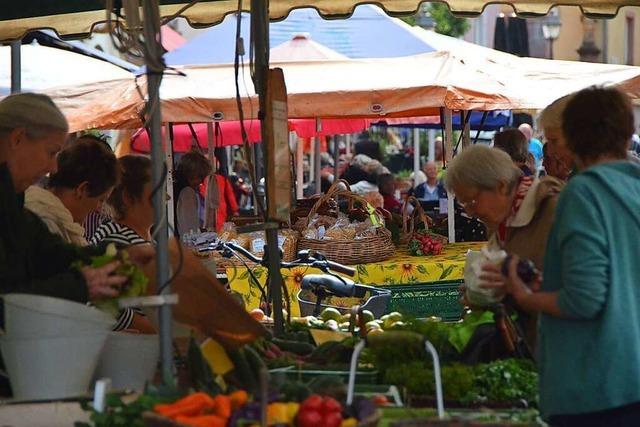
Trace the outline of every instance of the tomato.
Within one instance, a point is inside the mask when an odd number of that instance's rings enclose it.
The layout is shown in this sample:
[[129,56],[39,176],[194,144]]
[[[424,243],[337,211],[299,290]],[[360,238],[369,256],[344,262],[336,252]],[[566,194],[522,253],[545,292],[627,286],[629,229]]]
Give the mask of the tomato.
[[301,409],[298,414],[297,419],[297,427],[317,427],[325,424],[323,423],[323,419],[319,412],[312,410],[305,410],[307,411]]
[[323,400],[322,396],[316,395],[311,395],[301,404],[300,411],[311,411],[322,412]]
[[334,412],[326,414],[325,413],[324,419],[322,425],[324,427],[340,427],[342,423],[343,418],[341,413],[339,412]]
[[386,396],[382,395],[375,395],[372,399],[372,400],[376,406],[387,406],[389,403],[388,399]]
[[323,406],[321,412],[325,414],[326,414],[334,412],[341,413],[342,411],[342,407],[340,403],[336,400],[330,397],[326,397],[323,402]]

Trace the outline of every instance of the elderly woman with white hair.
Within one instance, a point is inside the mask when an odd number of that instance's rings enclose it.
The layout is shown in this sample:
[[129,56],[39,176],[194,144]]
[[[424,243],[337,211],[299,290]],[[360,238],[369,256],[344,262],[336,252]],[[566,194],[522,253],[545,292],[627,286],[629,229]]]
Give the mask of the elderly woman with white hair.
[[[524,175],[507,153],[497,149],[476,145],[466,149],[452,160],[444,178],[444,186],[454,194],[468,215],[477,218],[487,226],[490,236],[488,244],[490,248],[501,249],[532,261],[538,269],[542,269],[547,238],[553,222],[557,196],[562,187],[562,183],[556,179],[549,177],[538,180]],[[504,283],[505,279],[497,266],[488,264],[483,267],[483,273],[479,278],[488,285],[497,286]],[[527,333],[527,341],[532,348],[535,344],[535,320],[523,317],[523,325]]]
[[[24,208],[24,191],[48,173],[56,172],[57,167],[56,158],[67,137],[68,125],[65,117],[49,97],[36,94],[25,93],[9,96],[0,101],[0,293],[20,292],[40,294],[82,302],[119,295],[118,288],[126,281],[126,277],[113,274],[119,265],[116,261],[101,268],[84,267],[78,272],[70,266],[77,260],[88,261],[88,256],[104,251],[98,248],[82,248],[66,243],[58,236],[52,234],[37,216]],[[140,249],[131,254],[137,260],[148,259],[153,252]]]

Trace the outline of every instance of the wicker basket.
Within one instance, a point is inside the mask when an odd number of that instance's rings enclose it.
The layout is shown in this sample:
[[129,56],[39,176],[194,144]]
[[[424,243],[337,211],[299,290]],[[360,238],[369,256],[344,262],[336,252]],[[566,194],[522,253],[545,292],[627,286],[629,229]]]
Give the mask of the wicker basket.
[[[358,264],[379,262],[391,258],[396,251],[392,241],[391,233],[384,227],[378,227],[374,236],[348,240],[324,240],[301,237],[298,243],[298,250],[309,249],[323,253],[329,260],[343,264]],[[325,199],[343,197],[347,199],[351,210],[356,202],[364,207],[368,205],[367,201],[362,197],[350,191],[337,188],[334,184],[329,191],[318,200],[309,213],[306,220],[306,226],[316,213],[318,208],[323,204]],[[378,212],[374,212],[379,221],[383,223],[383,218]]]
[[[423,223],[427,230],[429,229],[432,224],[432,220],[426,215],[418,199],[410,195],[405,202],[402,209],[402,227],[400,235],[400,244],[406,244],[410,241],[413,234],[418,228],[418,224]],[[409,206],[413,206],[413,211],[409,214]]]

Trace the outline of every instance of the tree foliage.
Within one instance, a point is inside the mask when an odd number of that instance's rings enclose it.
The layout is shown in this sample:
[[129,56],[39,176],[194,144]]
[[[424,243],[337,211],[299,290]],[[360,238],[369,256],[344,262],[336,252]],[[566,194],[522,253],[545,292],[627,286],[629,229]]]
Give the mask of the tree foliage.
[[443,3],[430,3],[427,9],[428,12],[434,20],[435,24],[435,32],[453,37],[461,37],[469,30],[470,25],[466,18],[458,18],[452,15],[447,5]]

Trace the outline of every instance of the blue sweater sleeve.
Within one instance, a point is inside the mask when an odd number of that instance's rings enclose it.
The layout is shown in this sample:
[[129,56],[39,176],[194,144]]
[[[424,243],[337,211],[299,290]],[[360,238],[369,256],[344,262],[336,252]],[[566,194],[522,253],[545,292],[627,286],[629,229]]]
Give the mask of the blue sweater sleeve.
[[609,277],[609,260],[606,240],[602,217],[585,187],[577,186],[563,194],[562,201],[558,206],[558,212],[556,228],[559,246],[562,259],[561,264],[562,287],[558,290],[558,304],[562,312],[571,318],[580,319],[591,319],[597,316],[601,312],[607,297]]

